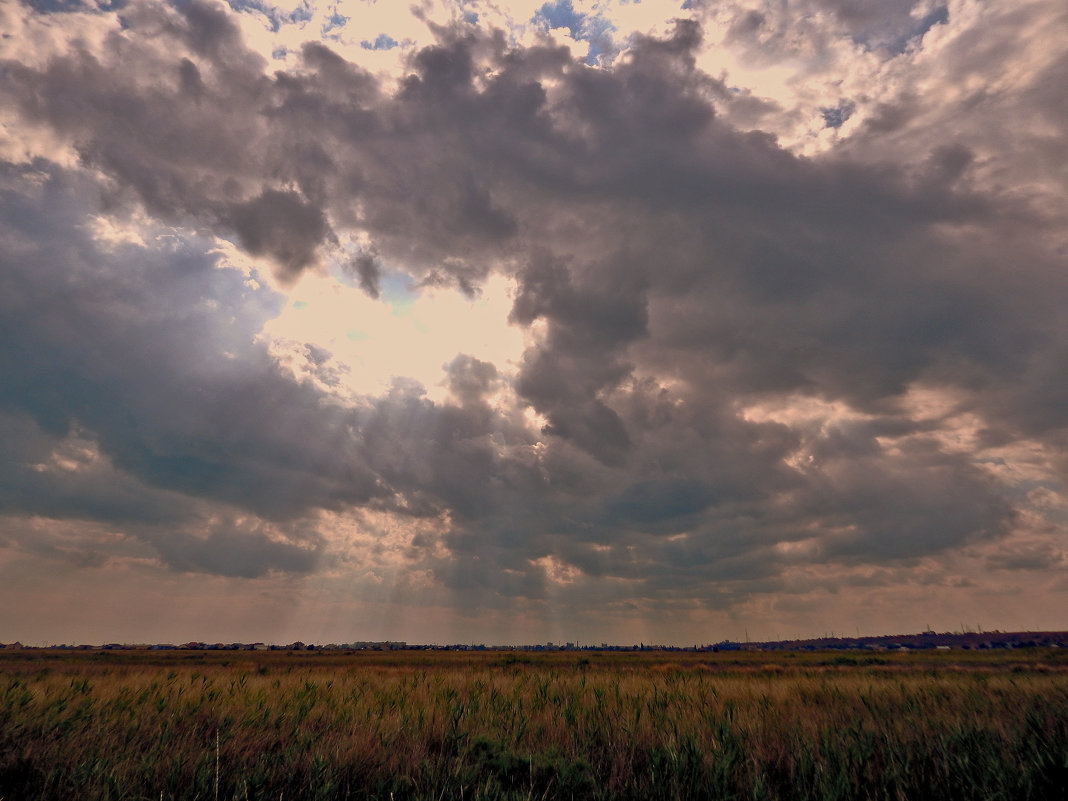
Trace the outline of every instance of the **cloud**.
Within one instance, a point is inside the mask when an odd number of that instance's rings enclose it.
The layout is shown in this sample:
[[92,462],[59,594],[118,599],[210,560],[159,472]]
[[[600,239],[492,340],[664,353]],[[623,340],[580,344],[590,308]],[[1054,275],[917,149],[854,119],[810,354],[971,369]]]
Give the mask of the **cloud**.
[[44,432],[63,437],[75,426],[86,432],[115,467],[152,486],[241,505],[270,517],[285,517],[315,506],[333,506],[347,495],[363,501],[377,493],[375,478],[336,435],[352,426],[351,412],[325,407],[319,394],[286,378],[251,337],[278,306],[273,292],[249,288],[238,271],[218,270],[206,242],[156,229],[156,247],[127,244],[103,252],[84,229],[80,215],[96,210],[92,185],[61,170],[9,169],[5,182],[3,238],[6,246],[3,312],[6,347],[1,356],[7,378],[0,396],[3,409],[32,418]]
[[297,193],[274,190],[266,190],[256,198],[238,206],[233,212],[233,226],[246,250],[253,255],[271,255],[287,276],[294,276],[314,262],[316,246],[325,238],[328,227],[322,211],[304,202]]
[[206,537],[176,533],[157,538],[154,543],[166,565],[174,570],[204,572],[222,576],[245,578],[258,578],[271,571],[281,571],[289,573],[308,573],[316,567],[318,554],[316,548],[276,539],[256,528],[216,527],[211,530]]
[[[344,43],[344,23],[277,64],[252,48],[238,11],[201,0],[173,8],[149,2],[93,13],[98,36],[5,51],[1,89],[13,131],[45,130],[79,157],[63,164],[51,151],[5,162],[0,190],[1,427],[12,444],[0,466],[8,515],[113,525],[170,570],[248,579],[341,570],[351,547],[338,520],[388,519],[401,535],[368,558],[382,575],[466,612],[500,604],[529,611],[551,599],[609,621],[628,604],[648,615],[747,609],[752,600],[828,591],[935,562],[931,575],[948,575],[970,549],[989,549],[956,584],[983,585],[984,572],[1055,564],[1064,541],[1011,556],[996,549],[1041,519],[1061,539],[1063,522],[1031,490],[1064,493],[1065,381],[1063,176],[1055,96],[1065,59],[1036,45],[990,67],[969,49],[981,29],[1018,44],[1041,24],[1064,25],[1054,4],[888,4],[876,11],[863,4],[811,0],[804,20],[775,4],[702,6],[651,31],[621,32],[590,64],[550,40],[462,20],[426,26],[433,43],[397,46],[406,74],[394,82],[352,60],[372,50]],[[334,341],[272,340],[270,325],[299,286],[314,279],[405,314],[396,286],[421,294],[452,286],[473,300],[491,279],[513,287],[509,324],[523,332],[525,351],[511,362],[474,352],[451,353],[440,367],[440,392],[398,371],[388,391],[363,395],[339,388],[363,367]],[[590,33],[586,12],[561,3],[540,8],[534,21]],[[787,68],[772,95],[738,86],[739,77]],[[46,10],[19,5],[20,31],[42,23]],[[709,71],[717,47],[731,56],[730,70]],[[347,337],[371,319],[337,325]]]

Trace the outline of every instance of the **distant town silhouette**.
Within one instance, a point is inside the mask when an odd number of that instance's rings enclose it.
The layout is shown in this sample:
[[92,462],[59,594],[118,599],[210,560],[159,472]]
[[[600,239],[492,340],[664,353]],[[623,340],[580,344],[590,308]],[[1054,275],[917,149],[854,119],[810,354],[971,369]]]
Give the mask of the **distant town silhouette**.
[[688,646],[649,644],[581,644],[576,642],[515,645],[457,644],[413,644],[402,641],[357,641],[345,643],[309,644],[299,641],[286,644],[269,644],[261,642],[210,643],[193,641],[180,644],[111,643],[97,644],[26,646],[18,642],[0,645],[0,650],[38,649],[43,650],[164,650],[336,652],[421,650],[426,651],[567,651],[620,652],[658,651],[671,652],[802,651],[833,650],[861,651],[968,650],[1039,648],[1068,648],[1068,631],[1015,632],[988,631],[938,632],[929,630],[916,634],[907,634],[843,637],[831,635],[808,639],[744,642],[725,640],[709,644]]

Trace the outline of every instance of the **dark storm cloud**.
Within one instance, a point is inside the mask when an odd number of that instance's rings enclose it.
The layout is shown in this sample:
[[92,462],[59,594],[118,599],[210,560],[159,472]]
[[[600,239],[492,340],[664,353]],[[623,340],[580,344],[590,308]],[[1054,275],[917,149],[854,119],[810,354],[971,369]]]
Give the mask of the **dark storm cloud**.
[[[316,202],[282,186],[294,183],[302,193],[315,195],[299,164],[286,165],[268,151],[286,147],[286,137],[268,136],[262,123],[280,93],[266,94],[273,87],[262,74],[264,62],[245,48],[235,23],[217,6],[193,1],[174,13],[149,5],[137,5],[123,18],[130,31],[151,30],[146,39],[111,34],[104,56],[78,48],[55,58],[39,73],[18,64],[5,64],[5,85],[28,118],[43,122],[71,139],[83,161],[112,175],[122,190],[132,190],[150,211],[171,222],[193,222],[218,231],[236,233],[251,253],[273,257],[282,275],[291,277],[315,260],[315,246],[330,238],[330,227]],[[324,156],[318,169],[330,168]]]
[[550,420],[545,431],[575,443],[607,464],[619,464],[631,444],[618,415],[596,396],[600,391],[614,387],[631,372],[631,366],[620,359],[621,346],[645,333],[646,318],[643,292],[632,287],[603,285],[584,287],[574,284],[567,264],[540,252],[519,276],[521,286],[512,311],[512,320],[526,326],[541,318],[550,323],[550,336],[543,347],[527,354],[516,390]]
[[312,571],[320,559],[316,548],[275,539],[262,531],[225,525],[215,527],[205,537],[172,532],[152,540],[166,565],[174,570],[186,572],[203,572],[232,577],[255,578],[272,571],[281,571],[289,573],[307,573]]
[[294,276],[315,261],[315,248],[326,236],[328,225],[322,211],[304,202],[297,193],[274,190],[266,190],[254,199],[239,205],[233,211],[233,226],[246,250],[253,255],[270,255],[276,259],[286,276]]
[[121,10],[127,6],[127,0],[111,0],[111,2],[88,2],[84,0],[27,0],[27,5],[37,11],[47,14],[53,13],[92,12],[104,12]]
[[373,253],[361,252],[354,257],[347,266],[349,270],[355,272],[361,288],[372,297],[377,299],[380,295],[381,266]]
[[[351,414],[326,405],[318,393],[281,375],[251,336],[277,308],[272,293],[248,289],[236,271],[216,269],[214,259],[197,250],[198,241],[179,241],[173,249],[154,250],[130,244],[102,253],[81,225],[93,202],[91,184],[44,164],[40,168],[7,168],[3,177],[0,235],[4,244],[0,327],[5,343],[0,359],[5,378],[0,393],[0,406],[11,414],[28,415],[44,433],[59,438],[82,426],[114,465],[152,486],[243,506],[269,517],[286,518],[310,507],[366,500],[377,493],[375,478],[345,441],[353,425]],[[216,313],[214,304],[224,304],[224,314]]]
[[[766,133],[738,131],[713,111],[729,90],[695,66],[703,31],[694,21],[679,21],[666,38],[637,37],[611,69],[592,69],[552,45],[511,49],[502,35],[459,26],[411,56],[410,73],[390,95],[367,73],[318,43],[304,46],[300,67],[268,74],[221,7],[195,1],[174,11],[141,5],[103,55],[75,50],[39,68],[8,62],[1,87],[12,108],[72,141],[85,163],[107,175],[106,201],[119,206],[135,197],[157,218],[235,237],[250,254],[270,256],[287,280],[310,268],[349,230],[365,232],[373,242],[349,264],[366,292],[378,296],[383,265],[400,264],[425,285],[450,281],[471,293],[491,270],[510,271],[517,283],[511,322],[540,331],[519,364],[517,410],[490,401],[503,380],[499,367],[462,355],[446,367],[451,402],[433,403],[414,382],[396,381],[392,392],[357,411],[339,408],[313,387],[283,376],[253,337],[270,310],[230,271],[217,271],[201,253],[121,249],[106,257],[78,230],[77,217],[96,202],[84,184],[45,164],[34,177],[9,171],[4,210],[3,409],[58,439],[82,425],[113,465],[147,486],[237,507],[278,522],[353,505],[450,522],[447,532],[412,541],[412,558],[471,600],[546,592],[550,557],[589,576],[623,580],[644,598],[698,598],[725,605],[748,588],[781,588],[783,571],[798,562],[900,562],[1005,535],[1018,514],[999,486],[965,454],[946,451],[937,420],[917,420],[904,406],[910,386],[956,392],[990,437],[1059,439],[1068,423],[1062,366],[1068,338],[1060,319],[1067,296],[1062,258],[1046,246],[1053,225],[1001,193],[985,191],[968,179],[976,154],[948,135],[906,165],[792,155]],[[174,568],[253,576],[272,569],[312,570],[318,545],[292,545],[257,530],[214,531],[154,543]],[[846,405],[867,423],[747,418],[745,409],[799,400]],[[867,38],[893,37],[908,9],[870,21],[856,4],[825,2]],[[900,104],[867,123],[868,138],[900,128],[914,112]],[[752,37],[769,22],[758,15],[738,21],[735,38]],[[207,296],[233,307],[233,327],[201,303]],[[522,413],[527,406],[546,420],[533,432]]]
[[[3,335],[0,431],[5,445],[0,496],[5,514],[104,522],[153,547],[171,568],[250,577],[274,570],[305,572],[320,562],[316,539],[280,540],[261,525],[210,523],[213,508],[243,510],[289,529],[316,509],[341,509],[359,503],[416,514],[478,515],[498,456],[488,437],[498,431],[513,437],[482,398],[498,381],[494,365],[461,356],[451,366],[451,387],[460,405],[440,407],[424,400],[418,388],[389,395],[367,419],[283,375],[252,337],[277,307],[273,293],[249,288],[237,271],[219,269],[198,240],[176,238],[174,247],[155,250],[129,242],[102,250],[82,226],[86,215],[99,210],[92,182],[43,162],[35,166],[5,168],[0,195],[0,239],[3,243],[0,328]],[[309,344],[308,360],[323,362],[329,354]]]
[[524,456],[533,442],[515,420],[500,416],[483,398],[497,380],[493,365],[462,355],[449,366],[449,386],[459,404],[438,405],[425,398],[422,387],[410,382],[397,382],[390,393],[376,402],[373,412],[364,419],[362,449],[383,480],[398,495],[377,502],[383,508],[397,509],[418,516],[435,516],[447,511],[465,531],[468,526],[478,528],[485,516],[506,513],[510,497],[525,503],[522,496],[534,490],[540,482],[534,462]]
[[94,441],[56,437],[41,429],[28,414],[1,414],[0,419],[0,442],[4,443],[5,457],[0,466],[0,506],[5,512],[65,519],[84,519],[119,524],[137,524],[152,525],[189,519],[188,500],[176,494],[148,490],[133,477],[119,473],[106,464],[98,464]]

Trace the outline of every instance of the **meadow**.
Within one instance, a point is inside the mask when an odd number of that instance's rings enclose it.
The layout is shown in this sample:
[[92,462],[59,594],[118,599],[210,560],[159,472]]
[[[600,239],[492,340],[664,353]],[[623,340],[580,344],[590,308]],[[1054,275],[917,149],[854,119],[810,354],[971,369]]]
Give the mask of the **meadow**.
[[38,650],[0,652],[0,801],[40,799],[225,799],[287,801],[302,799],[948,799],[1068,799],[1068,652],[1054,648],[995,652],[845,653],[356,652],[61,652]]

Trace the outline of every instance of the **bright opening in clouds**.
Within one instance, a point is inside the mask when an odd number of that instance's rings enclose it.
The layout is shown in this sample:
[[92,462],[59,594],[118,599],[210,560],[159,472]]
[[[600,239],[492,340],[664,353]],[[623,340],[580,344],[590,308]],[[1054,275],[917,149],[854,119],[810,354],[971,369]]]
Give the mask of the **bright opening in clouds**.
[[0,515],[0,606],[0,641],[559,641],[703,643],[732,638],[959,628],[1064,628],[1068,557],[1068,280],[1067,9],[1060,0],[724,1],[341,2],[20,0],[0,6]]
[[343,403],[358,404],[361,397],[385,394],[396,380],[413,379],[423,385],[428,397],[438,402],[449,399],[446,366],[460,354],[472,354],[490,363],[503,375],[513,376],[524,351],[523,331],[508,323],[512,292],[506,280],[497,274],[488,278],[475,298],[452,286],[418,290],[400,283],[385,287],[376,298],[345,280],[332,275],[306,276],[288,292],[289,298],[283,311],[265,324],[261,337],[270,352],[299,380],[313,381],[326,395],[333,394]]

